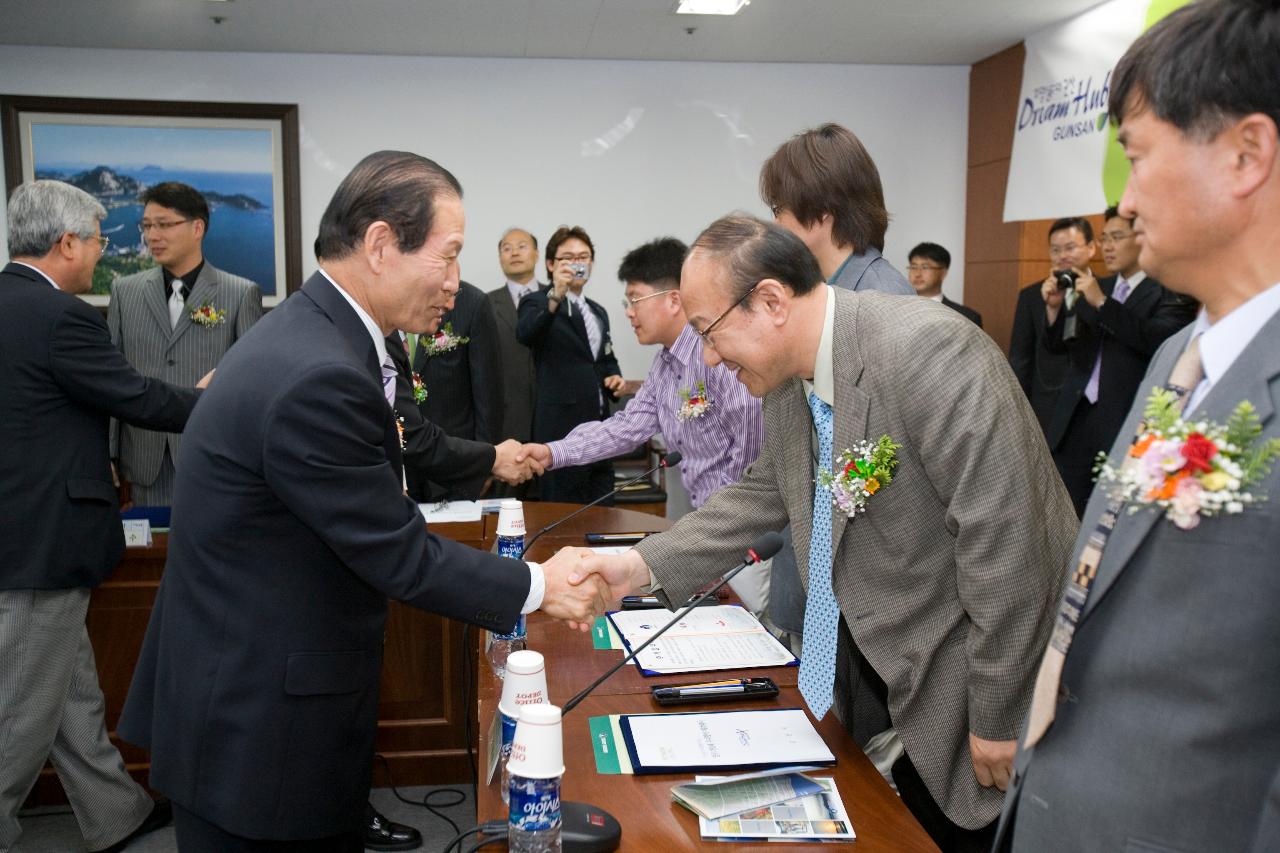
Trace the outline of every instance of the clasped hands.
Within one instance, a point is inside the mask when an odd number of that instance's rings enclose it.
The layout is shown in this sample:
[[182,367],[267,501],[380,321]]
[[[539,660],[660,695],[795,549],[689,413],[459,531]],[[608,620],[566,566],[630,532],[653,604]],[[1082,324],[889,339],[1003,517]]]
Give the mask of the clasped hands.
[[650,584],[649,570],[635,550],[619,555],[602,555],[585,548],[570,547],[562,549],[541,565],[546,585],[541,609],[550,616],[565,622],[573,629],[588,631],[594,618],[617,608],[621,597]]

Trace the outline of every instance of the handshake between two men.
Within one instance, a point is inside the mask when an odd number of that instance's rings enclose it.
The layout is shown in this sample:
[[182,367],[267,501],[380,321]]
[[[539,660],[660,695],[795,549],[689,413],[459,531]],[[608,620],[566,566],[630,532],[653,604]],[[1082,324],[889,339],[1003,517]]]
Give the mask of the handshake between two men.
[[651,583],[649,570],[637,551],[632,550],[618,555],[603,555],[586,548],[567,547],[560,550],[552,557],[541,564],[545,580],[545,591],[540,610],[580,631],[589,631],[593,619],[609,610],[616,610],[623,596],[648,587]]

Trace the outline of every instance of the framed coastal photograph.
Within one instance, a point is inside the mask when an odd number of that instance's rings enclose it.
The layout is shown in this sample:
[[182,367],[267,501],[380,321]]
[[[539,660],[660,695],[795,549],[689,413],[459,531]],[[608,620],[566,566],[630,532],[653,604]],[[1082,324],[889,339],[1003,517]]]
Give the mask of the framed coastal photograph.
[[203,254],[212,265],[255,282],[262,290],[265,305],[274,306],[301,282],[301,254],[298,178],[297,105],[187,102],[0,96],[5,176],[9,194],[21,183],[35,179],[63,180],[92,194],[107,210],[101,233],[111,240],[96,269],[92,291],[84,297],[93,304],[107,305],[114,280],[156,265],[139,230],[143,206],[138,196],[150,186],[170,180],[189,184],[204,195],[210,207],[209,228],[203,242]]

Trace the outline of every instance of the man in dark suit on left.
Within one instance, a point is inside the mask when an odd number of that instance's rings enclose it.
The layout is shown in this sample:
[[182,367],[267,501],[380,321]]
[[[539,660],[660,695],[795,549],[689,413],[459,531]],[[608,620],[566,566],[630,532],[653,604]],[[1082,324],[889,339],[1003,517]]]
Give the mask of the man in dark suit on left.
[[949,251],[939,244],[928,242],[923,242],[914,247],[909,254],[908,280],[917,295],[937,301],[961,314],[981,328],[983,324],[980,312],[947,298],[942,292],[942,285],[949,270],[951,259]]
[[169,803],[155,800],[130,777],[105,728],[102,696],[85,621],[90,592],[117,566],[125,546],[108,451],[108,424],[111,417],[149,430],[182,431],[198,393],[139,375],[113,345],[102,315],[75,295],[90,290],[94,269],[108,241],[99,232],[106,210],[87,193],[59,181],[35,181],[18,187],[8,205],[8,250],[13,260],[0,274],[0,848],[8,852],[22,832],[16,816],[47,758],[54,764],[89,851],[120,851],[131,839],[170,822]]

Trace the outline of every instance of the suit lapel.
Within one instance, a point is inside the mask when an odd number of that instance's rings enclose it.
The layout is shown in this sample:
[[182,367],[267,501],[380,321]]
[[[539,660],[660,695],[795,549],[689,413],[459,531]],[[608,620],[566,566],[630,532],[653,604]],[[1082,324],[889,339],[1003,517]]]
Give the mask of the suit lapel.
[[[1280,373],[1280,348],[1274,343],[1280,336],[1280,313],[1276,313],[1258,333],[1227,372],[1188,417],[1224,423],[1241,400],[1250,400],[1265,431],[1275,414],[1276,402],[1272,399],[1270,384]],[[1081,618],[1091,613],[1129,563],[1138,548],[1157,525],[1172,525],[1155,509],[1143,509],[1133,514],[1123,513],[1107,543],[1094,585]],[[1170,339],[1171,343],[1161,354],[1160,363],[1146,384],[1164,386],[1194,327],[1193,323]],[[1096,492],[1085,515],[1085,523],[1091,531],[1106,500]],[[1132,412],[1121,436],[1126,445],[1136,429],[1136,419]],[[1209,518],[1200,523],[1207,525],[1222,523],[1222,518]],[[1173,529],[1171,535],[1192,536],[1194,532]],[[1140,390],[1141,400],[1135,402],[1135,408],[1139,408],[1146,395]]]
[[[834,321],[833,350],[835,396],[834,417],[833,455],[838,456],[844,449],[851,449],[857,441],[866,438],[870,398],[858,385],[863,366],[856,344],[857,336],[856,323],[857,313],[855,300],[839,290],[833,290],[832,294],[836,300]],[[848,519],[843,513],[836,511],[832,517],[833,558],[837,551]],[[835,460],[825,460],[824,465],[831,466]]]
[[164,293],[163,282],[163,272],[158,266],[149,271],[143,289],[143,299],[159,326],[167,334],[172,334],[166,297]]
[[[206,303],[213,304],[216,291],[217,278],[216,272],[206,260],[203,265],[195,283],[191,287],[183,310],[176,325],[172,330],[168,347],[172,348],[192,324],[191,313],[194,309]],[[165,309],[167,321],[167,303]]]
[[597,354],[590,352],[590,346],[588,334],[579,307],[572,304],[566,297],[566,305],[561,307],[569,307],[569,318],[570,325],[581,341],[584,350],[590,355],[593,362]]

